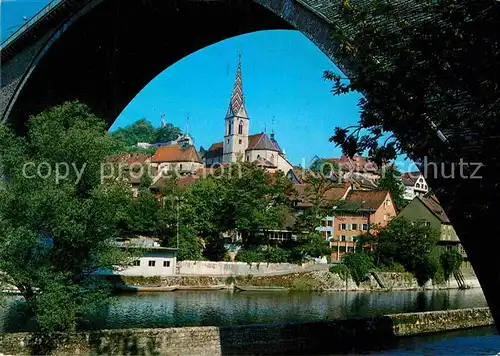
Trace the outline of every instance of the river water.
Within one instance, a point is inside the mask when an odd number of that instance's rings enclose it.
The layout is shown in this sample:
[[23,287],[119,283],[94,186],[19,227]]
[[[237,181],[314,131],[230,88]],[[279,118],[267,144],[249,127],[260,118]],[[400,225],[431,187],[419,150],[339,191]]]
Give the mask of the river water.
[[441,356],[454,355],[496,355],[500,353],[500,336],[494,327],[489,327],[485,328],[481,328],[448,332],[416,337],[401,338],[397,346],[393,349],[380,352],[373,352],[372,355],[385,355],[389,356],[406,355],[437,355]]
[[[218,291],[196,292],[180,291],[176,292],[121,295],[114,297],[111,304],[90,316],[83,327],[87,329],[136,328],[148,328],[177,326],[226,325],[277,322],[305,321],[379,315],[406,312],[414,312],[488,306],[480,289],[448,290],[419,292],[415,291],[380,292],[335,292],[329,293],[287,292],[240,292]],[[0,311],[0,331],[25,331],[32,330],[33,324],[23,313],[22,301],[12,297],[7,307]]]

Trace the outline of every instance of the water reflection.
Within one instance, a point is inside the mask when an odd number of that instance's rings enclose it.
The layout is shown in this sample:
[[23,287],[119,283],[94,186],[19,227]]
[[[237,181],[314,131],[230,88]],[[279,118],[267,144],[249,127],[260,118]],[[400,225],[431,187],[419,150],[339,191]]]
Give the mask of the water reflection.
[[[95,311],[81,327],[89,329],[118,328],[143,328],[177,326],[245,324],[253,323],[290,321],[300,321],[368,316],[394,313],[479,307],[488,306],[480,289],[462,290],[425,291],[364,292],[311,293],[253,292],[234,293],[230,292],[183,292],[159,293],[117,296],[110,305]],[[1,331],[21,331],[32,330],[33,323],[23,312],[23,305],[19,298],[11,298],[6,309],[0,312]]]

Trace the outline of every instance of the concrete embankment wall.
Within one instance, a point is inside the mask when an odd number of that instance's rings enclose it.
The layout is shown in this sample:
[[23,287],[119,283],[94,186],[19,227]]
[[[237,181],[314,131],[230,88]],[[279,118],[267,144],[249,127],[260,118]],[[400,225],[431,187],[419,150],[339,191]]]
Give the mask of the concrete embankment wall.
[[176,273],[179,275],[199,275],[220,276],[253,275],[260,275],[276,273],[282,273],[298,271],[310,265],[310,264],[301,265],[288,263],[264,263],[224,262],[200,261],[186,261],[177,261],[177,269]]
[[[245,286],[272,286],[289,288],[293,290],[326,291],[370,291],[421,290],[415,278],[409,273],[377,272],[378,280],[372,275],[364,282],[357,286],[352,279],[344,280],[338,275],[327,270],[320,270],[307,272],[297,272],[275,275],[254,275],[226,276],[199,276],[191,275],[163,277],[121,277],[121,281],[129,285],[162,287],[177,286],[201,286],[205,287],[224,286],[230,288],[234,284]],[[434,284],[431,280],[424,289],[445,289],[458,288],[458,283],[453,278],[441,284]],[[469,275],[465,280],[470,287],[480,287],[477,278]]]
[[[71,342],[66,341],[66,346],[55,348],[53,355],[124,355],[129,354],[152,355],[232,355],[285,354],[332,354],[346,352],[352,352],[397,346],[398,337],[492,325],[493,321],[488,307],[445,311],[401,314],[376,317],[345,320],[330,320],[302,323],[285,323],[216,327],[197,327],[154,329],[107,330],[91,332],[82,332],[75,336]],[[26,354],[30,336],[26,333],[0,334],[0,352],[7,354]]]
[[[293,279],[300,274],[306,273],[321,286],[320,290],[350,290],[354,291],[375,290],[405,290],[420,289],[415,278],[409,273],[377,272],[379,281],[372,275],[358,287],[350,277],[347,283],[335,274],[330,273],[327,265],[316,265],[309,263],[300,265],[285,263],[254,263],[232,262],[188,261],[179,261],[177,265],[176,276],[164,278],[163,285],[171,285],[175,284],[186,285],[186,283],[170,283],[174,279],[179,282],[179,277],[199,277],[200,279],[215,278],[218,284],[224,279],[214,277],[245,277],[254,276],[253,281],[262,285],[269,285],[268,282],[276,285],[290,287],[286,281]],[[437,284],[430,281],[426,284],[425,289],[452,289],[459,288],[458,282],[452,277],[448,282]],[[471,288],[480,288],[480,284],[472,271],[464,276],[466,285]],[[285,277],[286,273],[290,277]]]

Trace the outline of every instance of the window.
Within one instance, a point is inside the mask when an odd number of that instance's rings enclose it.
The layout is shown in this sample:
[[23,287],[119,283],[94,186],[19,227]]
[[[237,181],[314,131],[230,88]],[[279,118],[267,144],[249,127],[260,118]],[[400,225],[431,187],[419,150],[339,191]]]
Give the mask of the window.
[[341,241],[345,241],[344,242],[346,241],[346,236],[345,235],[341,235]]
[[232,126],[230,121],[229,123],[228,126],[228,135],[232,134],[231,133]]
[[346,230],[346,224],[341,224],[341,230]]
[[274,158],[274,156],[272,153],[270,157],[271,162],[273,162]]
[[423,186],[426,191],[428,189],[426,184],[423,185]]
[[260,157],[260,155],[257,155],[257,159],[261,158]]
[[249,155],[246,156],[246,160],[248,163],[249,159]]
[[368,229],[368,224],[363,224],[362,226],[362,230],[367,231]]
[[429,221],[425,221],[424,226],[429,227],[431,226],[431,223]]
[[333,221],[329,220],[327,222],[327,226],[332,227],[333,225]]
[[155,261],[154,260],[150,260],[148,263],[148,266],[151,267],[155,267]]
[[228,138],[227,143],[228,145],[230,141],[230,140]]
[[357,230],[358,228],[358,224],[352,224],[351,229],[352,230]]
[[170,261],[164,261],[163,263],[163,267],[170,267]]
[[133,262],[133,266],[140,266],[140,260],[136,260]]
[[242,144],[242,139],[239,139],[239,144]]
[[418,182],[416,185],[416,188],[420,188],[420,184]]
[[243,123],[241,120],[239,123],[238,134],[240,134],[240,136],[243,132]]
[[331,237],[332,236],[332,232],[331,231],[327,231],[327,237]]
[[179,166],[180,168],[178,169],[182,170],[183,168],[181,163]]

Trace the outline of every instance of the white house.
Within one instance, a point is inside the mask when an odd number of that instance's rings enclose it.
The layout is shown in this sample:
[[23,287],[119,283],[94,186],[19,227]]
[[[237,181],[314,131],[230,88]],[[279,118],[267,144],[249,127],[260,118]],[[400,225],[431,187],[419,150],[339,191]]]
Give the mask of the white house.
[[156,242],[150,239],[129,239],[131,240],[119,241],[115,241],[120,247],[138,249],[142,250],[137,258],[128,266],[116,266],[113,271],[108,270],[104,271],[99,271],[98,274],[103,275],[110,275],[143,276],[147,277],[158,276],[171,276],[176,274],[177,254],[177,249],[162,247]]
[[421,173],[418,171],[416,172],[410,172],[402,173],[401,179],[405,187],[405,191],[403,197],[406,200],[412,201],[416,197],[423,197],[429,190],[427,183],[425,179]]

